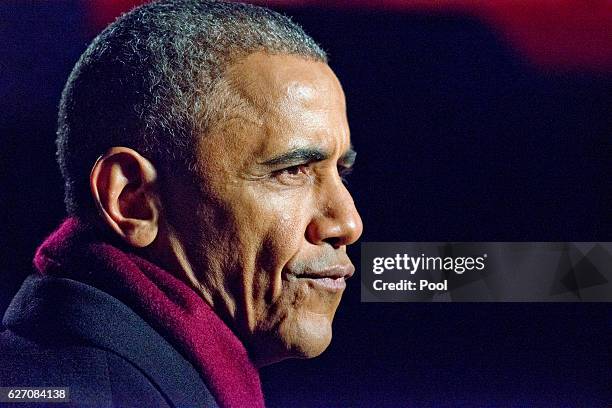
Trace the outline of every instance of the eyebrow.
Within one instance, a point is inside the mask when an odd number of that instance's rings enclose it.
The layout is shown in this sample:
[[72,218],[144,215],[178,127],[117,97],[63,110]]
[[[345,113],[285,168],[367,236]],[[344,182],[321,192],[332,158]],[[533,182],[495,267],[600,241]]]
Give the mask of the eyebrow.
[[274,165],[284,165],[304,162],[317,161],[321,161],[326,159],[330,156],[327,153],[320,149],[314,148],[297,148],[282,154],[264,162],[262,164],[271,166]]
[[[289,165],[299,163],[313,162],[326,160],[330,157],[328,153],[318,148],[297,148],[273,158],[262,163],[261,164],[268,166]],[[356,153],[351,147],[340,157],[339,162],[344,166],[349,167],[353,165],[355,161]]]

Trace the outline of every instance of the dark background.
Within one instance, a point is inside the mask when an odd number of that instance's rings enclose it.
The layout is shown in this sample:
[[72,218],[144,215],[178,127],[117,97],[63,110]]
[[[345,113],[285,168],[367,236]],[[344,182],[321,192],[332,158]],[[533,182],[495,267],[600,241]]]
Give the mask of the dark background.
[[[486,9],[465,2],[417,2],[384,2],[293,5],[279,8],[294,17],[330,54],[330,64],[344,85],[353,142],[359,154],[356,168],[348,183],[364,221],[363,241],[612,241],[612,187],[610,181],[612,122],[612,10],[605,1],[560,2],[491,2]],[[612,403],[610,365],[610,306],[606,304],[569,303],[545,304],[495,303],[409,304],[361,304],[357,273],[338,312],[332,345],[320,358],[307,361],[288,361],[263,369],[264,390],[270,407],[301,406],[324,407],[365,406],[390,407],[476,406],[605,407]],[[64,216],[62,182],[54,160],[54,131],[60,91],[73,65],[95,33],[130,1],[11,1],[0,4],[0,98],[2,232],[0,238],[0,312],[5,309],[24,277],[31,272],[31,258],[37,245]],[[358,266],[359,245],[350,251]]]

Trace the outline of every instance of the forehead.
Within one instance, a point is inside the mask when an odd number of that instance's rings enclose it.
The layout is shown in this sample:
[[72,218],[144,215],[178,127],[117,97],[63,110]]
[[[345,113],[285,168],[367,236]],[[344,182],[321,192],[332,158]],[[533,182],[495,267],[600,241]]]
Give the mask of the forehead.
[[312,98],[314,92],[329,94],[336,94],[343,99],[343,95],[341,87],[333,72],[327,64],[298,56],[283,54],[269,54],[261,52],[257,52],[248,55],[232,65],[228,71],[229,79],[242,96],[253,102],[262,103],[266,99],[282,99],[294,97],[300,98],[306,101]]
[[289,55],[271,55],[263,53],[253,53],[230,67],[227,77],[232,89],[244,103],[234,120],[247,123],[252,130],[233,135],[238,138],[247,138],[242,142],[244,148],[249,147],[258,150],[260,154],[273,153],[278,149],[298,147],[302,145],[315,145],[331,150],[347,148],[350,143],[348,126],[346,120],[344,95],[340,84],[333,72],[327,64]]

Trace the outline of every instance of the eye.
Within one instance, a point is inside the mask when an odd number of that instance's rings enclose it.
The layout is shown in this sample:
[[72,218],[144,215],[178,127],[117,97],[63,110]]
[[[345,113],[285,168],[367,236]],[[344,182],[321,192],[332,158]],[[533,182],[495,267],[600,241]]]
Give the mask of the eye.
[[305,166],[303,165],[296,165],[280,170],[280,172],[288,174],[293,176],[298,175],[302,172],[305,172]]
[[307,164],[301,164],[284,168],[273,172],[272,175],[275,179],[284,184],[291,185],[299,185],[305,183],[309,178],[310,174],[310,170]]

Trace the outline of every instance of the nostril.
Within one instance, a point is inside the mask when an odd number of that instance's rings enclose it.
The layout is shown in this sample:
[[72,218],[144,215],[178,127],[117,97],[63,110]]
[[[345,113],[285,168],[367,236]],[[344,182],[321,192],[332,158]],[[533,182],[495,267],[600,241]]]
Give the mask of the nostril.
[[339,248],[343,245],[343,241],[342,238],[338,237],[330,237],[323,240],[325,242],[332,246],[334,249],[338,249]]

